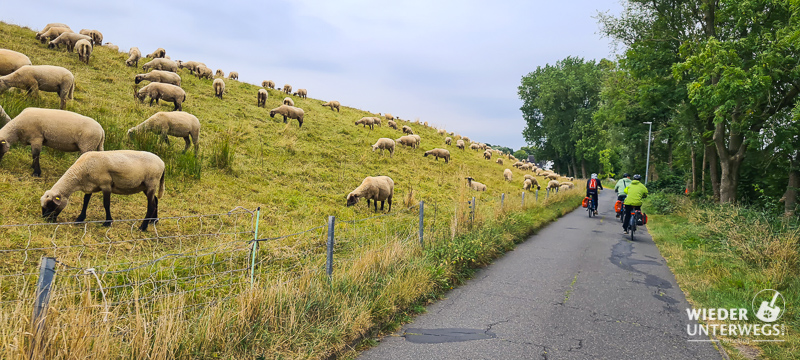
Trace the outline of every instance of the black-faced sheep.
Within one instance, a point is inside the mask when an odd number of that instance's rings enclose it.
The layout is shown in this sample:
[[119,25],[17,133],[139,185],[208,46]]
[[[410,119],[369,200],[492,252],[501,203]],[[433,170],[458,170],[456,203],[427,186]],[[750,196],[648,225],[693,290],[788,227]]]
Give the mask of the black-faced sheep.
[[414,134],[413,130],[408,126],[406,125],[405,124],[402,128],[402,132],[406,134]]
[[35,38],[38,40],[42,37],[42,35],[52,28],[56,27],[61,28],[68,29],[66,30],[72,31],[68,25],[61,23],[51,23],[46,25],[43,29],[36,34]]
[[378,149],[382,150],[381,151],[381,155],[383,154],[383,150],[385,149],[389,151],[390,155],[390,157],[393,157],[393,155],[395,148],[395,141],[391,139],[387,138],[380,138],[372,147],[373,152]]
[[220,99],[222,99],[225,88],[225,81],[220,78],[218,78],[213,81],[212,86],[214,90],[215,96]]
[[0,49],[0,76],[4,76],[12,73],[23,66],[32,64],[29,58],[25,55],[21,53],[15,51],[4,49]]
[[212,79],[213,77],[213,73],[211,69],[205,66],[199,66],[196,69],[196,74],[199,80],[204,78],[207,79]]
[[449,163],[450,157],[450,153],[447,149],[436,148],[425,152],[423,156],[426,157],[429,155],[433,155],[436,159],[438,162],[438,158],[443,158],[445,161],[445,163]]
[[184,62],[179,60],[175,62],[177,63],[179,69],[184,69],[184,68],[189,70],[191,74],[195,74],[199,66],[207,66],[203,63],[194,61],[188,61]]
[[328,106],[333,112],[334,108],[335,108],[337,112],[340,112],[340,102],[338,101],[329,101],[321,105],[324,106]]
[[145,74],[139,74],[135,76],[135,83],[138,84],[142,81],[156,82],[170,84],[177,86],[181,86],[181,77],[177,74],[172,72],[166,71],[157,70],[153,70]]
[[76,51],[78,55],[80,61],[85,62],[83,63],[88,64],[93,48],[91,43],[88,40],[82,39],[75,44]]
[[0,95],[8,89],[13,87],[23,89],[33,96],[38,96],[38,91],[57,92],[61,100],[60,108],[63,110],[66,106],[66,101],[73,98],[73,94],[75,85],[73,74],[68,70],[62,67],[46,65],[31,65],[27,66],[23,66],[14,72],[8,75],[0,77]]
[[144,102],[145,98],[150,97],[150,105],[151,107],[154,101],[159,105],[159,100],[163,100],[174,103],[175,111],[182,111],[182,104],[186,99],[186,94],[184,90],[177,86],[170,84],[156,82],[152,82],[145,86],[133,95],[141,102]]
[[136,47],[132,47],[129,52],[130,57],[126,60],[126,65],[129,66],[134,67],[138,67],[138,63],[141,58],[141,54],[140,50]]
[[39,40],[42,44],[46,43],[55,39],[64,33],[70,33],[74,32],[70,29],[65,27],[52,27],[45,31],[39,35],[37,35]]
[[98,45],[98,46],[102,45],[103,41],[103,34],[99,31],[97,30],[83,29],[78,32],[83,35],[86,35],[91,37],[93,46],[94,45]]
[[405,146],[409,146],[413,149],[417,148],[417,143],[416,139],[410,136],[403,136],[394,141],[400,144]]
[[386,119],[389,120],[395,120],[395,118],[392,114],[388,113],[386,113],[385,116]]
[[381,201],[381,210],[383,210],[386,201],[389,205],[387,213],[391,211],[394,185],[394,181],[387,176],[377,176],[375,177],[366,177],[358,187],[347,195],[347,199],[346,206],[353,206],[362,198],[366,199],[368,208],[370,205],[370,200],[374,201],[375,210],[377,213],[377,202]]
[[356,121],[354,125],[363,125],[363,127],[369,126],[371,130],[374,129],[374,121],[372,117],[362,117],[362,118]]
[[221,69],[217,69],[215,73],[215,77],[222,78],[224,78],[225,74],[224,73]]
[[39,156],[43,146],[66,152],[72,152],[79,151],[83,153],[90,151],[103,151],[103,146],[105,135],[103,128],[94,119],[75,113],[61,110],[34,108],[26,108],[15,118],[6,124],[0,131],[0,160],[13,144],[18,142],[31,145],[33,176],[40,176]]
[[265,104],[268,97],[268,92],[264,89],[259,89],[257,93],[257,106],[260,107],[265,107]]
[[284,93],[287,94],[287,95],[292,93],[292,88],[289,84],[285,84],[283,88]]
[[292,95],[297,96],[301,98],[307,98],[307,90],[305,89],[298,89],[298,91]]
[[507,169],[504,170],[503,175],[506,181],[511,181],[512,179],[513,174],[511,170],[507,168]]
[[88,40],[91,44],[91,36],[83,35],[72,32],[66,32],[68,33],[63,33],[55,39],[49,42],[48,45],[49,48],[57,48],[61,44],[65,44],[68,51],[73,53],[75,45],[77,41],[83,39]]
[[453,140],[449,137],[446,137],[444,141],[446,145],[451,145],[452,141]]
[[526,178],[523,183],[523,190],[528,190],[528,191],[532,189],[533,185],[533,184],[531,180]]
[[471,143],[473,144],[470,144],[470,149],[475,150],[479,150],[481,149],[479,144],[475,143]]
[[484,152],[483,155],[486,160],[490,160],[492,156],[492,155],[491,151],[488,151],[488,150]]
[[113,220],[110,213],[111,194],[130,195],[142,192],[147,196],[147,210],[139,230],[146,231],[149,223],[156,222],[158,217],[158,199],[163,197],[165,177],[165,163],[156,155],[144,151],[122,150],[111,151],[93,152],[84,153],[41,198],[42,216],[50,221],[56,222],[58,216],[68,204],[70,196],[76,191],[84,191],[82,210],[75,222],[83,222],[86,217],[86,212],[91,195],[96,192],[103,192],[103,203],[106,215],[106,221],[102,224],[109,227]]
[[279,114],[283,116],[284,120],[284,123],[287,123],[287,118],[296,119],[299,121],[299,127],[301,128],[303,124],[304,115],[304,111],[300,108],[287,105],[282,105],[277,108],[270,110],[270,117],[274,118],[275,114]]
[[171,60],[162,58],[155,58],[142,66],[142,70],[148,71],[148,69],[157,70],[168,71],[172,72],[177,73],[177,63]]
[[185,139],[185,146],[184,153],[189,149],[190,144],[194,143],[194,152],[196,157],[198,153],[200,125],[199,120],[194,115],[180,111],[173,111],[171,112],[158,112],[138,125],[127,130],[128,136],[132,136],[135,132],[146,131],[154,132],[160,135],[163,142],[169,143],[168,135]]
[[284,105],[295,106],[294,100],[289,97],[285,97],[283,100],[282,104]]
[[161,48],[158,48],[153,52],[147,55],[146,57],[155,59],[158,58],[165,58],[166,54],[166,53],[165,49]]
[[476,181],[471,177],[467,177],[466,179],[468,182],[468,186],[472,189],[476,191],[486,191],[487,189],[486,185]]
[[266,88],[275,89],[275,82],[271,80],[264,80],[262,83],[262,87]]
[[396,122],[392,121],[393,120],[388,120],[387,122],[387,126],[393,129],[397,130],[398,128]]
[[238,72],[235,71],[231,71],[228,78],[231,80],[238,80],[239,76]]
[[459,139],[456,143],[457,148],[463,150],[465,149],[465,145],[463,140]]

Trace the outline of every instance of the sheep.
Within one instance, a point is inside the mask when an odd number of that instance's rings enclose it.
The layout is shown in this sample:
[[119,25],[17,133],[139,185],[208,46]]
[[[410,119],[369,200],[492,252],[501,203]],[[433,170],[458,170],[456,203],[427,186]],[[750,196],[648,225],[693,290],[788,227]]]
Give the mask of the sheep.
[[324,106],[328,106],[333,112],[334,108],[335,108],[337,112],[340,112],[340,102],[338,101],[329,101],[321,105]]
[[30,59],[25,55],[21,53],[15,51],[4,49],[0,49],[0,76],[4,76],[12,73],[22,67],[26,65],[32,65]]
[[162,58],[156,58],[146,63],[141,68],[146,71],[149,69],[167,71],[177,73],[177,63],[171,60],[166,59]]
[[465,144],[463,140],[459,139],[456,143],[457,148],[464,150],[465,148]]
[[138,63],[141,58],[141,53],[138,47],[134,47],[130,48],[129,53],[130,57],[125,62],[126,66],[133,67],[138,67]]
[[213,75],[212,70],[209,68],[205,66],[198,66],[196,69],[196,74],[199,80],[204,78],[208,79],[212,79]]
[[424,153],[423,156],[426,157],[429,155],[433,155],[436,159],[437,162],[439,158],[443,158],[445,161],[445,163],[449,163],[450,157],[450,153],[448,150],[439,148],[435,148]]
[[75,222],[83,222],[86,217],[86,212],[91,195],[96,192],[102,192],[106,218],[102,226],[110,226],[113,220],[110,213],[110,206],[111,194],[130,195],[143,191],[147,198],[147,210],[143,221],[140,227],[140,231],[146,231],[149,223],[156,223],[158,216],[158,198],[163,197],[165,178],[165,164],[157,155],[144,151],[122,150],[93,152],[84,153],[40,199],[43,217],[55,223],[58,216],[68,204],[70,196],[76,191],[84,191],[82,210]]
[[363,125],[363,127],[369,126],[371,130],[374,129],[374,121],[372,117],[362,117],[362,118],[356,121],[355,124],[355,125],[359,125],[359,124]]
[[559,191],[566,191],[570,189],[569,185],[562,184],[561,186],[560,184]]
[[421,141],[421,137],[420,136],[415,134],[410,134],[412,135],[407,135],[414,138],[415,138],[417,146],[419,147]]
[[60,151],[69,152],[79,151],[83,153],[90,151],[103,151],[105,136],[102,126],[93,119],[76,113],[62,110],[34,108],[30,107],[24,110],[15,118],[7,123],[0,131],[0,161],[14,143],[31,144],[33,176],[39,177],[41,173],[39,158],[43,145]]
[[192,143],[194,144],[194,152],[196,157],[198,153],[200,125],[199,120],[193,115],[189,113],[181,111],[175,111],[171,112],[158,112],[138,125],[129,129],[127,133],[130,138],[134,133],[142,131],[150,131],[159,134],[164,142],[169,143],[168,135],[183,138],[185,141],[185,148],[183,154],[187,151]]
[[65,44],[68,52],[73,52],[75,45],[77,41],[83,39],[88,40],[91,44],[91,36],[83,35],[71,32],[62,33],[62,34],[53,40],[48,43],[48,48],[57,48],[61,44]]
[[292,95],[298,96],[301,98],[307,98],[307,89],[298,89],[298,91]]
[[480,146],[478,144],[474,143],[470,144],[470,149],[475,150],[480,150]]
[[522,170],[528,170],[532,171],[533,169],[533,165],[529,163],[525,163],[519,168]]
[[207,66],[203,63],[194,61],[188,61],[184,62],[179,60],[175,62],[177,63],[179,69],[183,69],[185,68],[189,70],[191,74],[195,74],[200,66],[206,67],[204,66]]
[[6,124],[11,121],[11,119],[7,114],[2,107],[1,105],[0,107],[0,128]]
[[221,69],[217,69],[215,73],[215,77],[224,78],[224,73]]
[[161,48],[158,48],[153,52],[147,55],[146,57],[155,59],[158,58],[165,58],[166,54],[166,53],[165,49]]
[[385,149],[389,151],[390,155],[390,157],[393,157],[393,155],[395,147],[395,141],[389,138],[380,138],[372,147],[373,152],[378,149],[382,150],[381,151],[381,155],[383,154],[383,150]]
[[423,126],[428,127],[429,127],[429,125],[427,121],[426,120],[423,124]]
[[521,169],[521,167],[525,164],[523,163],[518,161],[513,164],[512,163],[512,167],[515,167]]
[[356,204],[360,198],[366,198],[368,209],[370,205],[370,200],[374,201],[375,210],[377,213],[377,202],[381,201],[381,210],[383,210],[385,202],[388,202],[389,207],[387,212],[391,212],[394,182],[389,176],[377,176],[375,177],[366,177],[358,187],[347,195],[346,206],[352,206]]
[[288,97],[285,97],[283,100],[282,104],[284,105],[295,106],[295,104],[292,98]]
[[559,177],[558,174],[552,173],[548,173],[545,177],[548,179],[554,180],[558,180]]
[[177,86],[181,86],[181,77],[177,74],[172,72],[159,70],[153,70],[148,73],[143,74],[139,74],[135,76],[135,83],[138,84],[142,81],[156,82],[170,84]]
[[531,181],[531,180],[526,178],[523,183],[523,190],[531,190],[533,185]]
[[46,65],[30,65],[22,67],[8,75],[0,77],[0,94],[4,93],[7,89],[13,87],[27,90],[29,94],[38,97],[39,90],[58,93],[61,101],[60,105],[60,109],[65,109],[67,100],[73,98],[75,84],[73,74],[68,70],[62,67]]
[[486,185],[478,182],[473,179],[472,177],[467,177],[466,179],[468,182],[468,186],[474,190],[477,191],[484,191],[484,193],[487,189]]
[[572,181],[574,181],[574,177],[567,177],[566,179],[571,182]]
[[264,89],[259,89],[257,95],[257,106],[260,107],[265,107],[265,104],[268,97],[268,92]]
[[396,118],[392,115],[393,114],[387,113],[384,115],[387,120],[393,120]]
[[233,80],[238,80],[239,76],[238,72],[234,71],[231,71],[229,74],[229,75],[228,79]]
[[464,136],[462,136],[464,137],[460,138],[466,142],[471,142],[471,141],[468,137]]
[[93,48],[91,43],[87,40],[81,38],[75,45],[76,50],[78,54],[79,60],[84,62],[84,63],[88,64]]
[[41,39],[42,35],[52,28],[63,28],[67,30],[72,31],[70,27],[68,25],[61,23],[50,23],[45,26],[42,30],[37,33],[35,37],[37,40]]
[[372,117],[373,123],[374,125],[378,125],[378,126],[382,127],[382,122],[380,118],[376,117]]
[[484,152],[483,155],[486,160],[490,160],[492,156],[492,153],[488,150]]
[[91,37],[92,45],[102,45],[103,39],[103,34],[99,31],[97,30],[83,29],[78,33]]
[[216,97],[220,99],[222,99],[225,88],[225,81],[220,78],[218,78],[213,81],[212,86],[213,89]]
[[402,132],[409,135],[414,134],[413,130],[408,126],[406,125],[405,124],[402,128]]
[[275,82],[271,80],[264,80],[262,83],[262,87],[266,88],[275,89]]
[[446,145],[451,145],[452,141],[452,138],[450,137],[446,137],[444,141]]
[[52,27],[45,31],[40,34],[37,34],[37,39],[39,39],[42,44],[46,43],[53,40],[57,38],[64,33],[73,33],[73,31],[67,27]]
[[446,130],[442,129],[440,129],[436,132],[440,135],[446,136],[447,134]]
[[397,126],[396,122],[392,121],[393,120],[388,120],[387,122],[387,126],[391,128],[396,130],[398,129]]
[[513,174],[511,170],[507,168],[506,168],[503,173],[503,175],[506,181],[511,181],[512,179]]
[[300,108],[286,105],[282,105],[277,108],[270,110],[270,117],[274,118],[275,114],[283,115],[284,123],[287,123],[287,118],[296,119],[299,121],[299,127],[301,128],[303,124],[304,118],[304,110]]
[[409,146],[413,148],[411,149],[416,149],[417,145],[416,139],[410,136],[403,136],[395,140],[398,143],[405,146]]
[[504,163],[503,159],[501,158],[497,158],[496,161],[497,164],[503,165]]
[[186,94],[184,90],[177,86],[170,84],[156,82],[152,82],[145,86],[133,94],[140,102],[144,102],[144,99],[149,96],[150,98],[150,106],[152,106],[154,100],[158,104],[161,99],[174,103],[174,111],[182,111],[182,104],[186,99]]
[[287,95],[292,93],[292,88],[289,84],[285,84],[283,88],[283,92],[287,94]]
[[562,186],[568,186],[569,189],[570,187],[570,189],[574,187],[574,184],[571,182],[562,182],[561,181],[560,186],[564,187]]
[[109,42],[104,45],[105,46],[114,51],[118,52],[119,50],[119,46],[113,44]]
[[549,181],[546,190],[555,189],[557,190],[559,188],[560,184],[557,180],[553,180]]

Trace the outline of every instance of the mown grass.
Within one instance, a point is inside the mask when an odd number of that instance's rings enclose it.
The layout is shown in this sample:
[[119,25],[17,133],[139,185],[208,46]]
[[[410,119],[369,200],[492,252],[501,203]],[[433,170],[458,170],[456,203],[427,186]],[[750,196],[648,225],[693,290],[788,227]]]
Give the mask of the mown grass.
[[[751,301],[758,292],[765,289],[776,289],[786,298],[786,309],[779,322],[786,324],[785,342],[771,343],[748,343],[743,346],[759,348],[765,358],[776,359],[796,359],[800,349],[800,337],[797,332],[800,327],[800,275],[800,229],[796,220],[784,219],[771,219],[757,212],[735,206],[703,205],[695,204],[680,196],[668,197],[658,194],[645,203],[645,211],[649,211],[648,229],[692,306],[696,308],[751,308]],[[744,349],[737,341],[746,342],[753,339],[735,337],[721,337],[724,345],[735,358],[746,358],[733,348]],[[760,322],[752,316],[750,322]]]

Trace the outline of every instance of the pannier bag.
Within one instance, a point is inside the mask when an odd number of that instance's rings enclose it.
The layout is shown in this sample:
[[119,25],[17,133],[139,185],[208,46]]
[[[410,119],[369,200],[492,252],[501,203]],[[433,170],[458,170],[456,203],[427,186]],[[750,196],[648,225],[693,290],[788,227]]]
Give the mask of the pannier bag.
[[583,208],[588,208],[589,197],[585,197],[583,200],[582,205]]

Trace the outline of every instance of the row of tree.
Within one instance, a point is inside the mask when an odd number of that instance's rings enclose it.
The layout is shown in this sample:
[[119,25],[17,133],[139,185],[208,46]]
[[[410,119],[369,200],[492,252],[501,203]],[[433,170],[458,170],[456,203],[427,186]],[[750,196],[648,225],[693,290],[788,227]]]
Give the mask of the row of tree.
[[622,49],[617,60],[587,61],[573,56],[540,68],[523,77],[519,90],[526,127],[523,134],[539,159],[552,159],[556,171],[586,178],[587,173],[596,172],[611,176],[623,172],[645,173],[649,121],[653,127],[650,179],[655,180],[662,176],[681,177],[690,192],[702,194],[722,203],[737,202],[759,203],[776,208],[778,201],[784,201],[783,211],[794,214],[800,180],[798,157],[800,127],[800,3],[796,0],[627,0],[620,15],[598,14],[601,32]]

